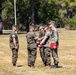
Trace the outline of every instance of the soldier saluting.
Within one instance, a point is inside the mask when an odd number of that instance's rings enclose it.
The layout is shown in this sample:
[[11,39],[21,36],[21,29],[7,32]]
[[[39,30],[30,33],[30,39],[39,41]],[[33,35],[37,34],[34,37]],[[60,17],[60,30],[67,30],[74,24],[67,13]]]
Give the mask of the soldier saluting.
[[12,33],[10,34],[10,38],[9,43],[10,41],[10,46],[12,53],[12,62],[13,66],[16,66],[17,61],[18,57],[18,55],[19,43],[17,34],[17,30],[16,26],[12,26]]

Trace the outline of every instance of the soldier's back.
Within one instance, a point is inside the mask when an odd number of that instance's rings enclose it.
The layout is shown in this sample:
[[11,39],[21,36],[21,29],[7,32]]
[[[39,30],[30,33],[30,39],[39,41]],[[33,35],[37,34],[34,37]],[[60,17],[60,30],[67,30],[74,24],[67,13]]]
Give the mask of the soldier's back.
[[27,44],[28,48],[36,48],[35,35],[35,33],[33,32],[28,32],[26,36],[27,40]]

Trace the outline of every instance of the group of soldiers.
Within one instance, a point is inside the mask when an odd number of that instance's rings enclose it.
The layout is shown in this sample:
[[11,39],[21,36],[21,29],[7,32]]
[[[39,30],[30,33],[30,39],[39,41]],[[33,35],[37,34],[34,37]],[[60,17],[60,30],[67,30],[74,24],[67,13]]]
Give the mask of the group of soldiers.
[[[34,26],[31,25],[29,28],[29,32],[26,34],[27,44],[28,59],[28,66],[31,67],[35,67],[35,63],[37,54],[37,48],[39,48],[41,59],[42,57],[42,61],[44,65],[44,66],[48,66],[52,67],[51,64],[51,54],[54,60],[54,64],[53,68],[58,68],[59,59],[58,61],[59,57],[58,59],[58,51],[59,41],[58,43],[59,38],[57,29],[55,27],[55,21],[51,21],[50,23],[49,21],[49,26],[40,26],[39,29],[39,35],[37,36],[34,30],[35,30]],[[18,38],[16,30],[16,28],[14,25],[12,28],[12,32],[10,36],[10,47],[12,51],[12,62],[13,66],[16,66],[16,64],[18,56],[18,51],[19,47]]]

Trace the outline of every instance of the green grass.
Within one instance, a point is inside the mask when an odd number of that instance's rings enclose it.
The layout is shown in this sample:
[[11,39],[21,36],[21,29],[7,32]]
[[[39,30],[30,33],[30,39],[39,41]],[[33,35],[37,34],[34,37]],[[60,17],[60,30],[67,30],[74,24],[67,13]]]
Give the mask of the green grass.
[[[76,75],[76,31],[74,30],[75,31],[71,30],[72,31],[63,29],[58,29],[59,35],[59,45],[60,43],[59,48],[59,52],[58,50],[59,56],[59,66],[62,68],[55,69],[48,67],[44,67],[40,56],[39,50],[37,50],[37,56],[35,64],[35,68],[29,68],[27,65],[27,52],[26,37],[25,38],[26,34],[18,34],[19,38],[20,49],[19,50],[19,55],[17,63],[17,66],[15,67],[12,66],[11,61],[12,59],[11,58],[12,56],[11,51],[9,47],[9,33],[8,35],[4,35],[0,35],[0,75]],[[51,64],[53,65],[53,60],[51,56],[51,62],[52,62]],[[6,31],[4,31],[5,34],[8,32]]]

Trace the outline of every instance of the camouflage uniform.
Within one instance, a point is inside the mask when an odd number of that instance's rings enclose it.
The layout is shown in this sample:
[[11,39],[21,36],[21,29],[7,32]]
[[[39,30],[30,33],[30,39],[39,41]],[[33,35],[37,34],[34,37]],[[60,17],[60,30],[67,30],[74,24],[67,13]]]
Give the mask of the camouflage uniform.
[[[43,46],[39,48],[40,50],[40,55],[45,66],[45,56],[44,47]],[[45,33],[43,29],[41,32],[40,30],[39,37],[40,38],[44,37]]]
[[28,66],[33,67],[35,63],[37,52],[36,39],[37,38],[35,34],[36,33],[29,31],[31,32],[28,32],[26,36],[27,40],[27,44],[28,56]]
[[[16,33],[14,32],[13,31],[10,35],[10,47],[12,51],[12,63],[15,67],[18,57],[18,52],[19,46],[18,37]],[[16,49],[13,43],[13,38],[15,38],[17,47]]]
[[50,66],[51,64],[50,51],[49,42],[50,44],[51,35],[50,37],[51,33],[48,29],[45,34],[45,37],[43,38],[47,38],[43,46],[44,47],[45,59],[45,66]]
[[[51,38],[52,36],[51,41],[52,42],[54,42],[56,46],[59,42],[58,41],[59,39],[58,32],[56,28],[52,28],[51,32],[52,32]],[[54,64],[57,65],[58,65],[59,62],[58,57],[58,50],[59,49],[55,48],[51,50],[53,59],[54,59]]]

